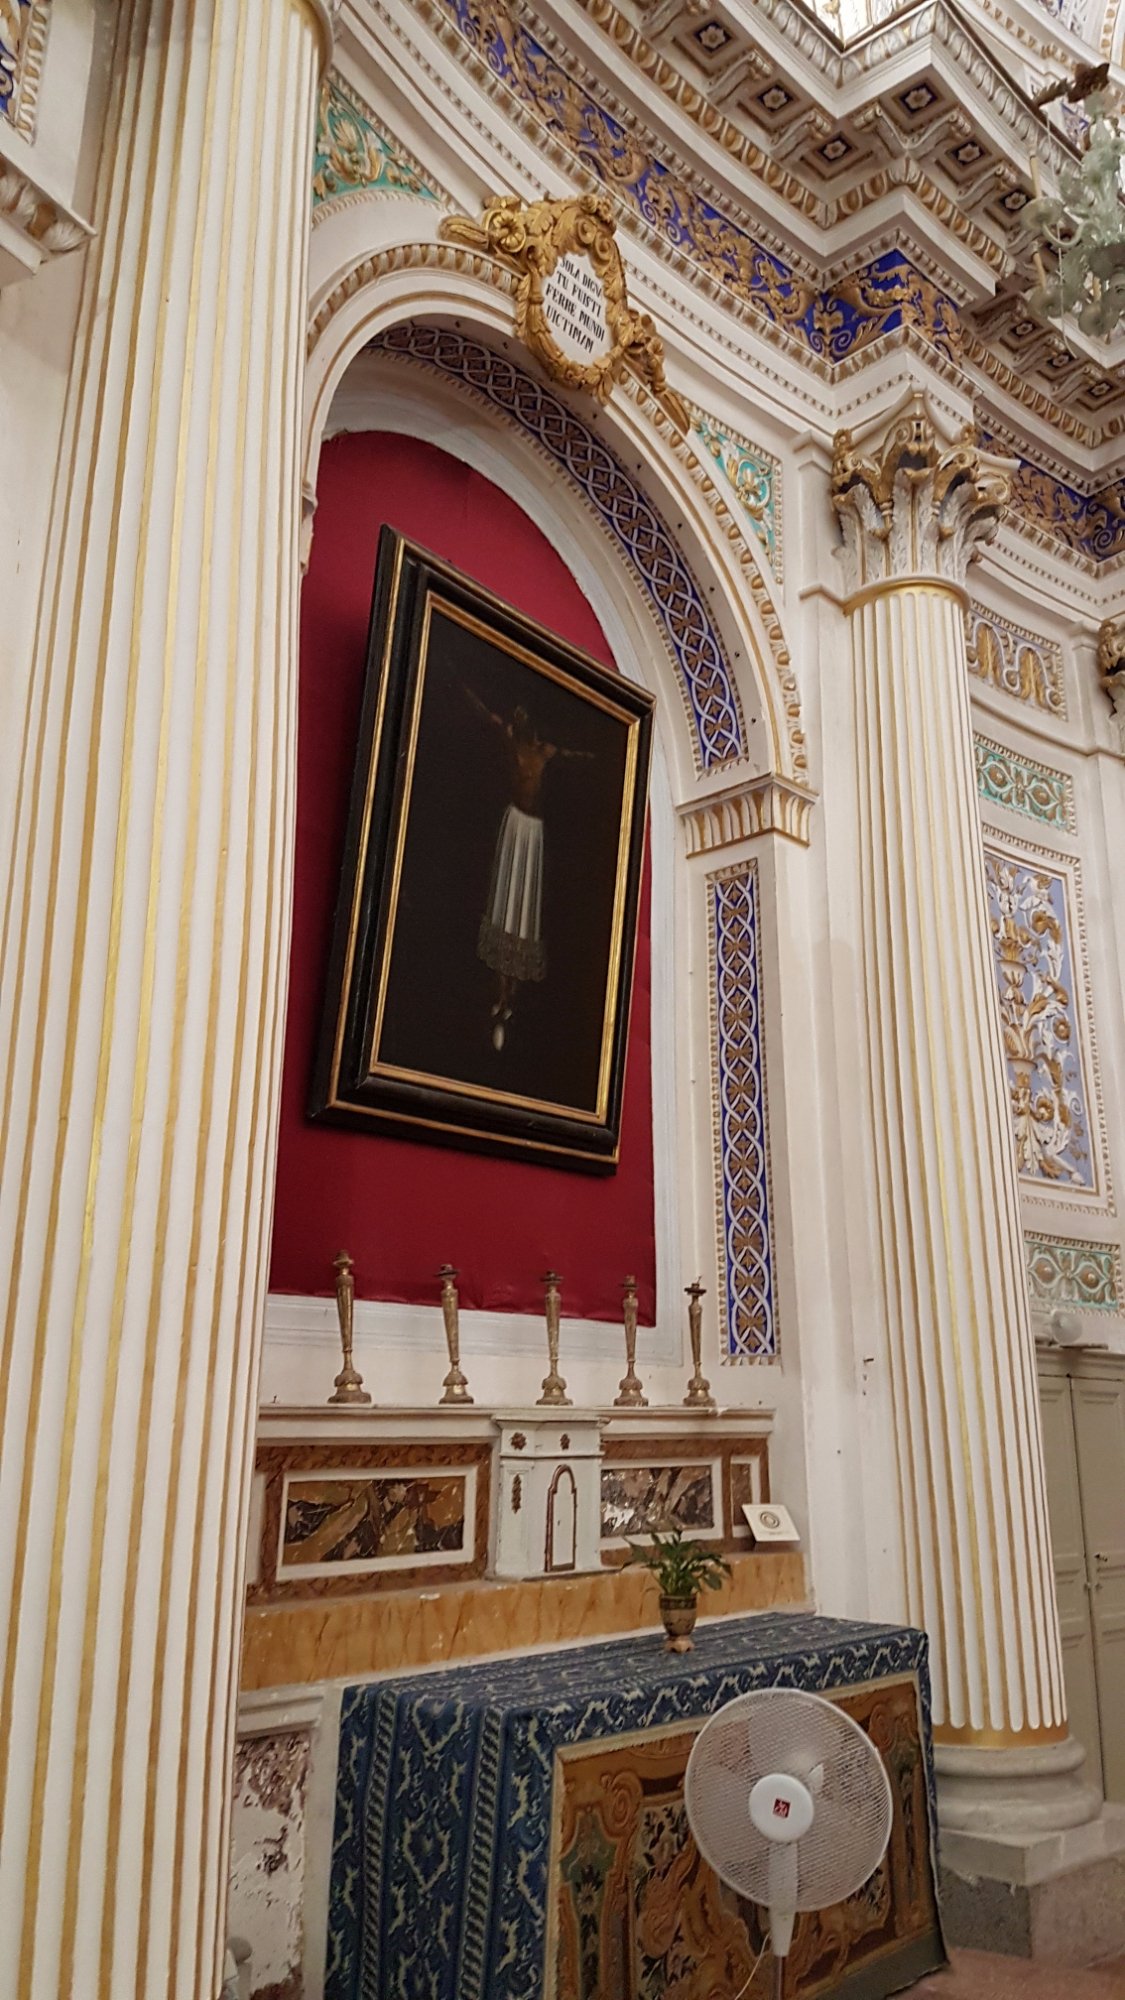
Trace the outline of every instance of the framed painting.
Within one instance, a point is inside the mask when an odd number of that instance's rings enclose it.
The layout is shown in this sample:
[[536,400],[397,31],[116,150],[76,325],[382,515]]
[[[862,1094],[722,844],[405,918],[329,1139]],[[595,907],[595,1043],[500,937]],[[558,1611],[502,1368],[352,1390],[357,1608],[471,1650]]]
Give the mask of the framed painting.
[[381,533],[352,795],[310,1112],[315,1117],[594,1171],[616,1167],[644,839],[652,721],[651,697],[386,527]]

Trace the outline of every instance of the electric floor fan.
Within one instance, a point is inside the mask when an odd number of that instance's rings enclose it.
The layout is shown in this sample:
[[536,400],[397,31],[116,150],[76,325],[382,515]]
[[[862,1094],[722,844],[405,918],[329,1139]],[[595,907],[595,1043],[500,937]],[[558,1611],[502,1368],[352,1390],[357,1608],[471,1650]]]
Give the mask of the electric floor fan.
[[882,1758],[868,1736],[838,1707],[817,1695],[776,1689],[751,1693],[729,1702],[706,1722],[691,1751],[685,1778],[685,1804],[690,1827],[700,1852],[719,1878],[737,1893],[768,1910],[774,2000],[781,2000],[796,1912],[831,1907],[865,1884],[885,1854],[892,1826],[892,1795]]

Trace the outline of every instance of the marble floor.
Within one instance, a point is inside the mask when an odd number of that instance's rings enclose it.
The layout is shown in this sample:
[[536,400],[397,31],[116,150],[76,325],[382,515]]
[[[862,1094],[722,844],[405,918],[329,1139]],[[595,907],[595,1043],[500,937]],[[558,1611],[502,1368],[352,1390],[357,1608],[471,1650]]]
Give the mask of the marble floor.
[[1114,1965],[1084,1971],[990,1954],[953,1950],[950,1970],[930,1975],[910,1989],[911,2000],[1125,2000],[1125,1961],[1117,1960]]

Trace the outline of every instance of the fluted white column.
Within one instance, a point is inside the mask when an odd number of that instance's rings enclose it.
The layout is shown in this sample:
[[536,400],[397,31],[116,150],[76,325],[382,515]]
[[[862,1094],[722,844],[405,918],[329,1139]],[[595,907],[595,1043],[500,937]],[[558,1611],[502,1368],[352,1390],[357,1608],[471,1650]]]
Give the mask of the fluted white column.
[[[1007,499],[1007,477],[965,437],[944,442],[923,403],[915,399],[871,450],[842,433],[835,442],[833,500],[843,532],[853,656],[862,949],[872,1143],[895,1430],[908,1616],[930,1633],[938,1762],[955,1778],[993,1771],[1014,1780],[1041,1772],[1062,1790],[1076,1755],[1068,1736],[1048,1527],[1036,1380],[1007,1085],[993,970],[977,809],[964,627],[964,568],[979,541],[994,533]],[[1085,1817],[1090,1801],[1045,1804],[1046,1817]],[[954,1784],[953,1821],[976,1823]]]
[[318,70],[325,53],[327,8],[290,0],[122,0],[97,204],[42,594],[0,958],[0,1953],[9,2000],[206,2000],[218,1992],[242,1558],[270,1210],[290,900],[299,492],[298,451],[310,174]]

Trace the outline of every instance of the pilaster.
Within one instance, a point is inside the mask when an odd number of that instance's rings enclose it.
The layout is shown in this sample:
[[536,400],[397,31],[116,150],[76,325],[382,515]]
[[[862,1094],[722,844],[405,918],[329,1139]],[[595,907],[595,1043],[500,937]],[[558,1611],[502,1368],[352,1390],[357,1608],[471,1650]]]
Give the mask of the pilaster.
[[289,925],[299,509],[298,454],[310,172],[317,77],[329,21],[325,8],[292,0],[128,0],[120,7],[92,247],[87,262],[35,646],[0,954],[0,1927],[11,2000],[202,1999],[219,1989],[244,1537],[268,1240]]
[[[1008,497],[1005,467],[979,450],[971,434],[942,437],[923,398],[914,396],[872,443],[836,437],[830,491],[842,534],[852,654],[861,971],[867,1022],[865,1068],[898,1488],[886,1501],[900,1519],[907,1615],[930,1632],[937,1754],[947,1779],[944,1809],[949,1825],[975,1824],[977,1778],[1007,1774],[1012,1824],[1028,1816],[1018,1778],[1031,1755],[1042,1814],[1088,1818],[1094,1802],[1065,1780],[1074,1761],[1068,1737],[1046,1507],[1034,1354],[978,826],[963,616],[967,563],[999,524]],[[986,1809],[995,1818],[1006,1810],[994,1793]]]

